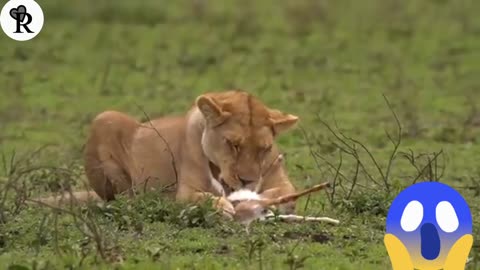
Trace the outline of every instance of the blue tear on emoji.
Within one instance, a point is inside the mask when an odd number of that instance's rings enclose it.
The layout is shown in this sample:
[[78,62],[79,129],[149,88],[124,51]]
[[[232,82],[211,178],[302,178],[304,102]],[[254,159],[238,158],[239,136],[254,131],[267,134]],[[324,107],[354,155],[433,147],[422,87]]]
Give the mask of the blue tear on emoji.
[[422,182],[410,186],[404,190],[393,200],[388,213],[386,223],[386,233],[384,241],[392,266],[394,270],[412,270],[416,269],[425,270],[464,270],[473,243],[472,228],[472,217],[468,204],[459,192],[445,184],[437,182]]

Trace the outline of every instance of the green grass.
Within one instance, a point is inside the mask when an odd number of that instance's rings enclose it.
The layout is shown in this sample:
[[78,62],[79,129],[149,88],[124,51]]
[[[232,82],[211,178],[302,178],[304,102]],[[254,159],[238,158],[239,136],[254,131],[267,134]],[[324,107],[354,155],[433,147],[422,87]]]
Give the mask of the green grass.
[[[471,0],[418,0],[316,1],[311,0],[185,1],[69,1],[68,5],[51,0],[38,1],[46,15],[42,32],[30,42],[15,42],[3,34],[0,38],[0,149],[6,166],[0,166],[0,195],[8,190],[6,204],[0,208],[5,219],[0,225],[0,265],[5,269],[16,263],[11,269],[161,269],[346,269],[391,269],[383,241],[385,218],[389,204],[396,194],[420,175],[418,181],[438,180],[456,187],[470,204],[474,220],[475,245],[471,254],[474,259],[467,269],[480,269],[479,244],[480,171],[478,167],[480,114],[476,105],[480,99],[480,31],[479,2]],[[27,197],[45,194],[61,189],[63,184],[72,183],[78,188],[84,179],[81,155],[89,123],[96,114],[107,109],[116,109],[143,118],[139,105],[152,117],[184,113],[198,95],[205,91],[242,88],[255,94],[270,106],[301,116],[301,128],[281,137],[279,142],[286,155],[290,177],[300,189],[335,177],[337,167],[342,174],[335,179],[339,185],[333,198],[321,193],[301,202],[298,209],[301,213],[329,216],[341,220],[341,225],[311,224],[259,223],[253,225],[251,236],[246,236],[239,224],[218,220],[207,206],[181,213],[183,207],[151,194],[128,201],[125,197],[105,208],[85,207],[77,215],[88,219],[76,227],[73,215],[21,204],[22,191],[28,191]],[[364,144],[385,174],[393,147],[385,131],[395,139],[398,131],[394,116],[384,100],[385,94],[403,127],[399,152],[420,154],[414,165],[427,169],[421,173],[400,154],[395,157],[388,180],[389,193],[375,165],[365,152],[359,150],[359,158],[372,179],[360,169],[352,195],[348,195],[358,159],[343,153],[341,164],[338,142],[322,121]],[[98,226],[101,255],[93,238],[85,235],[85,224]],[[17,176],[16,190],[6,187],[7,180]],[[9,174],[12,157],[17,170]],[[31,152],[48,144],[37,156]],[[42,167],[27,173],[22,171]],[[17,210],[15,198],[20,199]]]

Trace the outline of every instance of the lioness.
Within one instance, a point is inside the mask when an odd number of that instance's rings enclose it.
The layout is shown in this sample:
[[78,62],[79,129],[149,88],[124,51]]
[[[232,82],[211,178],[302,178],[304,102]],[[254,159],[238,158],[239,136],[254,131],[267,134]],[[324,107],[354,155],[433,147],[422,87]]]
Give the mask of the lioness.
[[[216,207],[230,214],[234,212],[233,206],[223,195],[225,190],[237,190],[241,188],[253,189],[263,176],[260,193],[268,199],[295,192],[295,188],[289,180],[283,164],[272,163],[280,153],[275,141],[278,135],[294,127],[299,117],[269,108],[249,93],[240,90],[206,93],[198,97],[195,103],[185,116],[159,118],[141,123],[127,115],[114,111],[105,111],[96,116],[92,123],[84,154],[85,170],[90,186],[100,198],[106,201],[113,200],[117,194],[129,192],[134,188],[142,191],[171,186],[176,187],[167,193],[175,196],[176,200],[186,202],[199,202],[209,197],[214,198]],[[293,213],[295,205],[293,203],[280,208],[280,212]]]

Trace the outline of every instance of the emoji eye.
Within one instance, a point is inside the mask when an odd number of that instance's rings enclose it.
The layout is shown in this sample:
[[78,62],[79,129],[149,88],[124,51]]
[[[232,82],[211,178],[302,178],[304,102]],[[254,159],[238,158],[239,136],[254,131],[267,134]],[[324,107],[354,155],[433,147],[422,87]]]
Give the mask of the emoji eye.
[[403,230],[407,232],[411,232],[417,229],[421,223],[423,218],[423,205],[418,201],[415,200],[408,203],[403,212],[401,219],[401,226]]
[[442,201],[437,205],[436,210],[436,219],[439,226],[444,232],[450,233],[456,231],[459,226],[459,221],[456,213],[452,205],[447,201]]

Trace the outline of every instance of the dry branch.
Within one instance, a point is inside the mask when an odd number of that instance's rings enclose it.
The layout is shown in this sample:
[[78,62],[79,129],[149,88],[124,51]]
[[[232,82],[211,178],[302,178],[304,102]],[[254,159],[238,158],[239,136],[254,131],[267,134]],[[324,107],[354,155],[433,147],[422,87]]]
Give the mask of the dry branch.
[[285,221],[298,221],[319,222],[325,222],[334,224],[338,224],[341,222],[338,220],[327,217],[322,217],[304,216],[289,214],[290,215],[285,215],[279,214],[281,215],[276,215],[273,213],[269,213],[262,219],[259,220],[278,219]]
[[[174,154],[167,140],[164,138],[153,124],[150,117],[149,116],[142,107],[137,104],[137,107],[141,110],[150,126],[151,127],[145,127],[143,124],[142,127],[149,128],[153,130],[154,130],[157,135],[163,142],[166,146],[167,151],[168,151],[171,158],[171,162],[175,177],[175,184],[173,185],[178,185],[178,173]],[[149,179],[148,177],[145,181],[146,181],[150,180]]]

